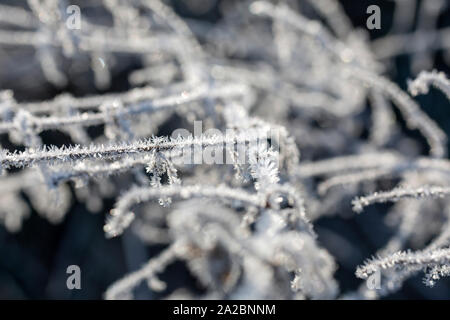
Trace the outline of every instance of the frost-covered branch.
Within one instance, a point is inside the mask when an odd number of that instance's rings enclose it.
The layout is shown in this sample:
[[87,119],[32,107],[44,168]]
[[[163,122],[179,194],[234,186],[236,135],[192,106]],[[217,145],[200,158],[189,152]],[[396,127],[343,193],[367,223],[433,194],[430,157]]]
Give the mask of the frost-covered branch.
[[130,299],[133,297],[131,291],[135,287],[144,279],[148,279],[148,283],[151,288],[162,290],[166,285],[156,277],[158,273],[164,271],[165,267],[176,260],[177,252],[177,248],[182,244],[175,243],[166,249],[158,256],[152,259],[148,262],[139,270],[129,274],[125,277],[116,282],[108,288],[104,295],[106,300],[115,300],[119,299],[121,300]]
[[411,273],[416,272],[425,268],[438,268],[447,266],[450,262],[450,249],[446,248],[447,249],[439,249],[427,251],[409,252],[398,252],[386,257],[370,260],[364,266],[359,266],[356,272],[357,277],[365,279],[375,272],[388,269],[395,268],[400,271]]
[[404,198],[440,198],[446,196],[450,194],[450,187],[432,186],[424,186],[417,188],[401,187],[385,192],[376,192],[371,195],[361,197],[357,198],[352,201],[353,210],[357,212],[362,212],[363,208],[375,203],[394,202]]
[[450,99],[450,82],[447,78],[443,72],[439,72],[435,70],[431,72],[422,71],[415,80],[408,82],[408,88],[412,95],[415,96],[419,94],[427,94],[429,90],[430,86],[435,87],[440,90],[445,94],[448,99]]
[[114,237],[122,233],[128,226],[134,218],[134,214],[130,211],[132,207],[140,203],[162,198],[178,198],[182,199],[201,198],[222,199],[241,202],[251,206],[260,207],[265,207],[266,203],[264,198],[247,192],[243,190],[229,188],[225,186],[213,186],[196,185],[192,186],[172,186],[156,188],[135,188],[122,195],[111,212],[111,216],[105,225],[104,230],[109,237]]
[[[176,109],[179,105],[184,105],[201,100],[220,98],[231,98],[242,96],[246,91],[245,86],[237,85],[225,85],[227,86],[210,89],[206,86],[200,86],[191,92],[183,92],[177,95],[151,100],[146,100],[146,96],[147,90],[136,91],[133,95],[127,94],[122,101],[121,96],[111,97],[98,97],[86,99],[79,104],[78,107],[90,106],[98,100],[113,98],[110,103],[104,102],[100,105],[110,109],[95,113],[84,112],[84,113],[66,116],[35,117],[27,112],[25,116],[29,126],[36,134],[43,130],[60,129],[69,126],[90,126],[108,123],[116,119],[120,119],[129,116],[135,116],[144,113],[148,114],[159,111],[167,111]],[[0,134],[14,130],[21,130],[20,124],[24,123],[24,121],[19,121],[0,122]],[[55,103],[62,103],[71,104],[71,99],[66,100],[57,99]],[[21,116],[25,111],[26,106],[17,113]],[[125,107],[119,107],[123,106],[123,102],[128,103],[134,103]],[[41,113],[44,109],[38,109]],[[133,100],[129,99],[133,96]]]
[[436,157],[444,157],[447,153],[446,142],[447,144],[447,138],[445,134],[432,119],[430,119],[426,113],[421,110],[419,105],[406,93],[402,90],[396,84],[385,78],[358,68],[351,68],[349,71],[349,76],[365,82],[390,98],[398,108],[404,117],[407,124],[410,129],[416,129],[420,131],[426,139],[430,147],[430,153]]
[[114,144],[82,146],[78,145],[68,147],[64,146],[60,148],[53,146],[49,147],[45,146],[35,149],[31,149],[20,152],[12,152],[3,151],[1,155],[0,164],[3,169],[14,167],[30,167],[41,163],[52,164],[68,162],[73,162],[78,160],[102,158],[103,159],[116,159],[121,157],[137,155],[150,152],[154,150],[161,151],[168,151],[190,147],[224,146],[227,145],[243,144],[261,139],[267,139],[267,130],[255,130],[253,135],[243,134],[220,136],[208,136],[180,138],[163,138],[157,137],[135,141]]

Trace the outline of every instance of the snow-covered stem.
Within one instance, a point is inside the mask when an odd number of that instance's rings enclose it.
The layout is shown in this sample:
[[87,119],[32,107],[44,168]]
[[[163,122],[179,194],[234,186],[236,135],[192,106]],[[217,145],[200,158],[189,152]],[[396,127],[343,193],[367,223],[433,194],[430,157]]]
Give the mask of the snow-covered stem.
[[330,27],[336,34],[339,38],[344,39],[349,36],[352,31],[353,26],[351,21],[346,15],[343,7],[338,1],[332,0],[309,0],[308,2],[325,18]]
[[355,61],[357,58],[352,50],[350,49],[343,43],[334,37],[323,25],[316,21],[308,19],[304,16],[289,9],[289,7],[284,4],[274,5],[266,1],[256,1],[251,4],[250,9],[251,12],[256,15],[264,16],[283,21],[289,24],[296,29],[315,39],[319,40],[321,45],[331,54],[344,62]]
[[328,192],[329,189],[335,186],[340,185],[352,185],[360,183],[364,181],[373,181],[382,178],[386,176],[391,176],[393,170],[390,168],[382,168],[375,168],[346,174],[338,175],[332,177],[321,182],[317,187],[319,194],[324,195]]
[[[112,110],[94,113],[84,113],[67,116],[57,116],[39,117],[29,116],[31,122],[37,132],[45,130],[58,129],[66,127],[79,125],[87,127],[106,123],[122,117],[138,115],[142,113],[148,114],[159,111],[166,111],[173,110],[180,106],[204,99],[225,98],[233,98],[241,96],[246,92],[245,86],[237,85],[227,85],[227,86],[211,89],[206,86],[201,86],[191,92],[182,92],[181,94],[148,101],[141,94],[134,97],[139,97],[139,101],[134,101],[134,103],[124,108],[119,108],[113,109],[116,104],[122,100],[111,100]],[[17,124],[14,122],[0,122],[0,133],[5,133],[13,130],[17,130]],[[64,102],[69,104],[69,101]],[[128,103],[130,101],[124,100]]]
[[157,199],[172,198],[184,199],[199,198],[222,199],[230,201],[238,201],[254,207],[265,207],[267,199],[258,195],[252,194],[244,190],[222,186],[193,185],[189,186],[172,185],[156,188],[152,187],[138,188],[132,188],[120,197],[111,213],[104,227],[107,237],[114,237],[120,235],[126,227],[127,228],[134,218],[134,214],[130,211],[135,205]]
[[260,210],[270,209],[279,210],[279,198],[285,195],[293,198],[294,203],[292,203],[297,213],[289,219],[296,223],[300,223],[302,229],[313,235],[313,229],[305,214],[302,199],[296,195],[295,190],[286,186],[282,186],[275,185],[255,194],[239,188],[231,188],[224,185],[215,186],[201,185],[169,185],[169,186],[134,188],[122,195],[117,202],[105,226],[104,230],[109,237],[114,237],[122,233],[125,228],[127,228],[134,218],[134,214],[130,210],[136,205],[157,199],[165,198],[186,199],[198,198],[213,199],[236,203],[256,208]]
[[141,167],[147,165],[151,160],[151,155],[144,155],[143,157],[124,159],[109,163],[99,163],[83,162],[77,163],[74,167],[69,169],[67,168],[58,169],[50,173],[50,176],[47,178],[51,184],[56,185],[64,181],[79,178],[102,178],[127,172],[140,166]]
[[409,252],[398,252],[386,257],[372,260],[367,262],[365,265],[358,267],[356,273],[357,277],[365,279],[375,272],[392,268],[400,268],[400,270],[408,271],[408,269],[413,272],[420,270],[426,267],[433,266],[448,265],[450,262],[450,248],[440,249],[427,251]]
[[379,91],[379,90],[375,89],[370,91],[369,98],[371,102],[372,116],[372,123],[370,133],[370,140],[377,146],[381,146],[387,143],[395,131],[396,127],[395,120],[395,115],[389,102],[387,98]]
[[132,290],[144,279],[148,279],[148,283],[154,286],[157,284],[164,285],[157,277],[157,273],[164,271],[167,265],[168,265],[175,261],[177,257],[177,250],[182,245],[178,243],[174,243],[165,249],[156,257],[150,260],[142,267],[138,270],[127,275],[123,278],[109,286],[104,295],[105,299],[110,300],[120,300],[133,299]]
[[[393,161],[379,161],[377,166],[364,168],[358,167],[355,163],[355,167],[348,173],[340,174],[342,173],[336,171],[332,177],[326,179],[319,184],[318,187],[319,192],[323,194],[327,192],[332,187],[340,185],[354,185],[366,181],[375,181],[387,177],[391,179],[396,178],[410,172],[423,172],[427,173],[438,172],[450,176],[450,161],[445,159],[437,159],[428,157],[408,158],[398,155],[396,159],[393,158]],[[327,163],[325,159],[322,163]]]
[[429,91],[430,85],[442,91],[450,101],[450,82],[447,78],[443,72],[439,72],[435,70],[430,72],[424,71],[420,72],[418,76],[412,81],[408,82],[408,89],[410,93],[414,96],[421,94],[427,94]]
[[421,30],[417,32],[406,34],[393,34],[374,40],[371,45],[374,51],[375,56],[380,59],[384,59],[391,58],[397,55],[416,53],[440,50],[446,50],[450,49],[450,42],[447,40],[450,35],[450,27],[446,27],[436,30]]
[[15,6],[10,6],[1,4],[0,7],[0,22],[11,25],[18,26],[24,28],[33,28],[37,27],[38,23],[37,18],[28,11],[22,8]]
[[49,147],[45,146],[35,149],[29,149],[22,152],[14,152],[2,151],[0,158],[0,164],[2,168],[19,167],[29,167],[43,163],[53,164],[68,162],[73,162],[78,160],[102,158],[103,159],[115,159],[128,156],[141,155],[155,150],[161,152],[190,147],[222,146],[240,144],[244,145],[250,142],[255,142],[259,140],[268,138],[267,129],[261,129],[255,128],[251,136],[247,133],[229,134],[222,136],[207,136],[180,138],[163,138],[157,137],[128,142],[114,143],[103,145],[95,145],[83,146],[77,145],[68,147],[64,146],[59,148],[54,146]]
[[390,166],[398,163],[401,156],[394,152],[387,151],[387,152],[372,153],[344,156],[311,162],[300,162],[296,174],[300,177],[304,178],[323,175],[340,174],[346,171],[351,171],[377,168],[385,166]]
[[264,1],[257,1],[251,4],[251,11],[255,14],[267,16],[285,21],[301,31],[319,40],[324,47],[344,63],[355,62],[357,66],[348,67],[348,76],[360,80],[364,81],[390,97],[397,106],[405,118],[406,122],[411,129],[417,129],[423,134],[430,146],[430,150],[431,154],[437,157],[444,157],[446,154],[446,135],[442,131],[420,108],[415,101],[411,99],[408,95],[395,84],[387,79],[369,71],[369,70],[358,67],[359,62],[355,53],[347,46],[339,41],[329,34],[325,28],[317,22],[309,20],[302,16],[293,12],[283,5],[276,6]]
[[446,156],[447,152],[447,138],[445,134],[432,119],[429,118],[428,115],[421,110],[419,105],[405,92],[395,83],[383,77],[359,68],[352,67],[348,69],[349,75],[351,77],[365,82],[390,98],[398,108],[410,129],[416,129],[420,131],[427,141],[430,147],[430,151],[431,155],[441,158]]
[[364,208],[372,204],[376,203],[395,202],[405,198],[412,198],[416,199],[421,198],[440,198],[446,196],[450,194],[450,187],[434,186],[423,186],[418,188],[402,187],[397,188],[390,191],[384,192],[376,192],[370,195],[356,198],[352,202],[354,212],[362,212]]
[[164,93],[167,92],[174,96],[178,93],[180,97],[184,91],[188,91],[190,87],[189,83],[181,82],[183,83],[174,84],[162,90],[158,90],[153,87],[148,86],[139,88],[134,88],[123,93],[112,93],[83,97],[75,97],[65,93],[57,96],[50,100],[35,102],[27,102],[18,104],[14,104],[20,109],[24,109],[33,114],[47,114],[62,109],[67,105],[76,110],[96,110],[107,101],[119,101],[125,105],[129,105],[136,104],[143,101],[147,101],[150,103],[159,100]]

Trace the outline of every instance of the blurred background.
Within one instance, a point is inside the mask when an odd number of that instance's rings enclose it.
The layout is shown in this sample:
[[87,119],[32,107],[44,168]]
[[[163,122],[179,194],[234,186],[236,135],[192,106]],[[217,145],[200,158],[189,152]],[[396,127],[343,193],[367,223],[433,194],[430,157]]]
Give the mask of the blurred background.
[[[112,207],[115,199],[104,199],[103,210],[98,214],[89,213],[84,204],[73,201],[69,213],[60,224],[53,225],[34,212],[25,220],[20,233],[10,233],[0,224],[0,299],[101,299],[108,285],[139,266],[162,249],[158,246],[144,247],[132,232],[127,232],[121,237],[106,240],[103,229],[106,214]],[[382,222],[388,205],[377,205],[369,208],[366,213],[344,219],[340,217],[324,217],[315,223],[320,243],[332,253],[339,265],[336,275],[343,293],[356,289],[362,281],[354,276],[355,268],[382,246],[394,232]],[[117,67],[114,71],[110,87],[105,90],[95,89],[91,75],[78,74],[70,78],[66,86],[58,88],[48,83],[44,85],[37,79],[43,75],[27,76],[27,61],[8,61],[2,58],[0,68],[0,89],[13,89],[17,101],[32,101],[52,98],[62,92],[69,92],[75,96],[113,92],[123,92],[129,89],[128,77],[131,72],[140,68],[140,62],[132,60]],[[372,40],[380,39],[390,34],[414,32],[419,22],[418,15],[425,0],[420,1],[412,9],[411,23],[396,23],[396,1],[352,0],[340,0],[353,25],[366,31]],[[406,53],[387,58],[383,62],[387,67],[389,77],[405,90],[409,78],[416,76],[418,70],[435,68],[450,75],[449,52],[438,48],[432,55],[432,60],[417,62],[413,54]],[[221,21],[221,5],[230,5],[230,0],[174,0],[166,2],[180,15],[195,26],[195,21],[205,21],[213,24]],[[424,287],[421,274],[407,281],[403,288],[385,299],[450,299],[450,279],[444,278],[433,288]],[[430,94],[417,99],[426,111],[450,136],[450,105],[442,93],[432,90]],[[168,288],[161,295],[173,291],[177,286],[186,285],[198,291],[202,291],[183,263],[176,263],[168,268],[161,276],[161,280],[170,279]],[[382,30],[366,30],[367,8],[371,3],[381,7]],[[81,290],[66,290],[66,269],[68,265],[78,265],[81,269]],[[450,1],[444,0],[434,28],[450,27]],[[43,133],[46,144],[62,145],[67,141],[63,135]],[[158,298],[160,294],[154,295],[143,287],[137,298]],[[421,137],[412,131],[411,136],[420,141]],[[12,4],[16,1],[2,0],[1,4]],[[3,137],[2,143],[8,144],[7,139]],[[299,6],[308,6],[300,0]],[[394,33],[392,28],[398,28]]]

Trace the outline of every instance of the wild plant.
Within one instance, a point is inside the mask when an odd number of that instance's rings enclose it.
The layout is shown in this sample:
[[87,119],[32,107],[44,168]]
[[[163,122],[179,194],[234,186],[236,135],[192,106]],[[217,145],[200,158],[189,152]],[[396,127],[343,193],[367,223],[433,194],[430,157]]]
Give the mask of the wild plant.
[[[412,54],[413,69],[431,67],[433,50],[448,50],[447,29],[435,29],[436,21],[446,2],[436,0],[436,7],[423,0],[418,27],[412,34],[410,17],[403,1],[396,0],[394,32],[372,42],[365,31],[354,27],[337,0],[224,2],[221,7],[222,17],[216,24],[184,19],[161,0],[99,0],[94,7],[80,4],[81,28],[68,28],[68,1],[28,1],[21,6],[0,5],[0,64],[26,62],[27,74],[16,67],[16,77],[35,80],[29,92],[43,90],[51,84],[64,92],[44,101],[24,101],[16,96],[17,88],[0,90],[0,132],[7,142],[0,151],[0,221],[11,232],[18,232],[33,209],[53,224],[61,222],[75,199],[92,212],[106,212],[104,232],[108,239],[131,232],[146,246],[163,245],[163,249],[140,268],[111,283],[103,296],[107,299],[133,299],[141,283],[146,282],[151,293],[146,297],[248,299],[291,299],[380,298],[399,290],[407,279],[424,270],[424,284],[431,286],[450,274],[449,163],[446,134],[414,98],[436,87],[450,99],[450,82],[442,71],[421,72],[408,83],[408,93],[388,77],[393,57],[406,53]],[[380,287],[372,291],[363,281],[358,289],[342,292],[335,274],[340,262],[325,245],[316,227],[317,220],[335,215],[348,218],[350,205],[357,214],[376,203],[390,203],[385,224],[397,225],[392,236],[375,252],[377,256],[356,268],[356,277],[366,279],[380,272]],[[198,281],[202,294],[187,286],[169,293],[161,276],[168,266],[180,260]],[[68,142],[56,146],[46,143],[45,132],[63,132]],[[110,89],[124,69],[128,73],[127,90],[118,93]],[[94,88],[108,92],[79,96],[65,92],[70,83],[79,93]],[[5,89],[12,76],[0,69],[0,83]],[[422,142],[410,137],[411,129],[422,135],[426,148],[421,152]],[[113,209],[103,207],[105,198],[115,198]],[[200,120],[203,127],[200,134],[191,131]],[[427,47],[428,35],[441,40]]]

